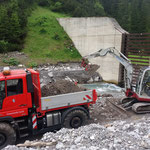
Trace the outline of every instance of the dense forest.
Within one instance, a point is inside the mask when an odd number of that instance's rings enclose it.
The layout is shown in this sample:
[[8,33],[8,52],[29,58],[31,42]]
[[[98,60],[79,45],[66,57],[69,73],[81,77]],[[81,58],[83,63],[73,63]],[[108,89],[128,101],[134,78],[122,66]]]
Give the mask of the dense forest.
[[33,5],[33,1],[35,0],[1,0],[0,3],[0,52],[4,52],[18,50],[22,49],[24,39],[27,33],[27,27],[26,29],[27,22],[27,18],[29,15],[31,11],[31,6]]
[[28,31],[27,26],[27,21],[28,17],[33,9],[36,9],[36,5],[44,7],[53,11],[67,14],[74,17],[82,17],[103,16],[107,16],[115,18],[123,28],[131,33],[135,33],[150,32],[150,0],[0,0],[0,52],[4,52],[17,50],[21,50],[23,46],[24,40]]
[[107,16],[115,18],[124,29],[128,31],[133,33],[150,32],[150,0],[40,0],[38,5],[50,7],[51,10],[63,13],[66,13],[74,17],[82,17],[101,16]]

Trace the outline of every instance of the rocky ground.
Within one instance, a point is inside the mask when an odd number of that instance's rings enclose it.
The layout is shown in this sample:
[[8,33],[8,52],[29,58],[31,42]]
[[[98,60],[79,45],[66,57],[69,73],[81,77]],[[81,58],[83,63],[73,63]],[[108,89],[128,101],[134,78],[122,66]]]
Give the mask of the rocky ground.
[[[56,65],[52,65],[48,64],[39,66],[35,68],[32,68],[38,71],[39,71],[40,75],[40,79],[41,87],[42,87],[47,84],[52,82],[55,81],[62,79],[73,82],[82,83],[97,82],[102,81],[102,77],[96,72],[95,72],[98,68],[94,65],[92,66],[91,64],[91,68],[87,71],[84,70],[86,69],[82,67],[80,63],[60,63]],[[20,68],[23,69],[27,68],[25,66],[20,64],[21,65],[15,66],[10,66],[11,69],[16,69]],[[4,70],[3,69],[2,65],[1,67],[0,65],[0,71]]]
[[[139,150],[150,149],[150,118],[148,114],[139,115],[135,114],[131,111],[125,112],[120,110],[113,106],[109,101],[117,103],[125,96],[123,92],[118,88],[112,85],[108,85],[99,91],[99,97],[96,104],[92,105],[90,108],[91,119],[88,121],[86,126],[81,127],[77,129],[62,129],[55,133],[51,132],[45,133],[40,139],[40,137],[32,139],[32,141],[25,141],[27,142],[21,141],[17,144],[24,144],[24,146],[20,145],[8,146],[3,150],[28,150],[28,149],[32,150],[36,149],[51,150],[97,150]],[[61,64],[57,66],[42,66],[36,69],[40,70],[41,82],[42,87],[47,83],[51,82],[56,81],[60,78],[64,78],[68,81],[83,83],[87,82],[100,81],[101,79],[100,75],[97,74],[87,78],[87,73],[83,71],[79,64],[70,64],[72,65],[65,64]],[[111,88],[112,89],[115,88],[112,92],[105,90]],[[78,80],[78,72],[80,75],[80,80]]]
[[3,150],[29,150],[27,149],[34,150],[34,149],[53,150],[100,150],[98,149],[105,150],[141,150],[150,149],[150,118],[148,114],[143,115],[139,115],[135,114],[131,111],[124,113],[119,111],[110,104],[107,100],[117,103],[125,95],[121,92],[114,92],[110,94],[105,93],[101,95],[95,105],[91,106],[90,110],[91,118],[87,123],[87,125],[76,129],[62,129],[55,133],[49,132],[43,135],[41,139],[39,139],[32,141],[26,141],[22,147],[21,145],[15,146],[8,146]]

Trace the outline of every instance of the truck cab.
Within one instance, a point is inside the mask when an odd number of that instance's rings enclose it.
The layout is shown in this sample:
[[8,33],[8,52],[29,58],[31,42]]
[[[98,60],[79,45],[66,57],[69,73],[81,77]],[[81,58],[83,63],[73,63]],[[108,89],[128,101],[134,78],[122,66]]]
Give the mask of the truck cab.
[[28,74],[29,73],[24,70],[12,70],[6,75],[5,76],[5,72],[1,72],[0,75],[0,117],[7,116],[17,117],[20,116],[26,116],[28,113],[28,108],[32,108],[32,104],[31,91],[28,90],[27,85],[28,81],[27,83],[28,77],[27,79]]

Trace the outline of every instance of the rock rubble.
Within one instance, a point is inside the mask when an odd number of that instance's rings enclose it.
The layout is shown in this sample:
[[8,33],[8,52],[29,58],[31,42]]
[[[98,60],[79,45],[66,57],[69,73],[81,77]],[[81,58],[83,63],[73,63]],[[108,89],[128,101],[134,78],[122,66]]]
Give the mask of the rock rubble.
[[[64,79],[68,81],[82,83],[93,82],[102,81],[102,77],[96,72],[90,72],[90,75],[83,67],[82,68],[80,63],[71,63],[61,64],[61,63],[56,65],[40,66],[37,68],[35,69],[39,70],[40,74],[41,86],[43,86],[48,83],[51,82],[56,81],[62,79]],[[94,64],[93,66],[95,67]]]
[[[16,145],[4,147],[4,150],[33,150],[37,149],[46,150],[141,150],[150,149],[150,118],[148,114],[141,116],[136,115],[135,117],[125,118],[120,114],[109,106],[107,102],[108,98],[117,103],[120,98],[124,97],[124,94],[116,92],[112,94],[102,93],[100,98],[95,105],[91,106],[90,112],[92,119],[90,120],[88,125],[81,127],[77,129],[66,129],[64,128],[55,133],[51,132],[45,133],[42,138],[43,139],[27,142],[23,147],[15,146]],[[37,69],[41,72],[41,84],[43,85],[54,80],[60,79],[60,73],[64,74],[63,78],[67,80],[75,80],[77,79],[67,75],[71,72],[74,72],[77,68],[80,72],[82,70],[79,66],[79,64],[73,64],[73,66],[69,65],[63,65],[56,66],[43,66]]]
[[[130,121],[129,120],[123,121],[115,121],[111,123],[103,125],[97,124],[92,124],[85,126],[83,126],[77,129],[66,129],[64,128],[59,131],[55,133],[50,132],[45,134],[44,135],[42,139],[39,141],[44,142],[52,142],[56,144],[49,146],[40,147],[41,150],[100,150],[98,149],[105,150],[141,150],[150,149],[150,118],[146,116],[138,120]],[[27,150],[38,149],[38,147],[30,147],[28,148],[26,147],[8,146],[3,150]]]

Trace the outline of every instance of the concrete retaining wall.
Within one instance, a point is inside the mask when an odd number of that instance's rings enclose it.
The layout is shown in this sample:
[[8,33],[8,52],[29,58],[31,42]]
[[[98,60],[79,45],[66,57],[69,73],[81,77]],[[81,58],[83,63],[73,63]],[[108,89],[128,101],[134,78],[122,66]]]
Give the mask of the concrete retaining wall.
[[[126,32],[126,31],[122,29],[115,19],[106,17],[88,17],[84,18],[62,18],[58,19],[58,20],[60,24],[64,29],[70,37],[74,43],[76,48],[77,48],[81,55],[84,56],[92,53],[97,51],[102,48],[115,47],[120,51],[121,50],[122,34]],[[118,83],[119,79],[119,64],[117,60],[108,54],[106,57],[102,57],[90,59],[90,62],[96,64],[100,65],[100,69],[97,71],[100,73],[104,80],[112,82]]]

